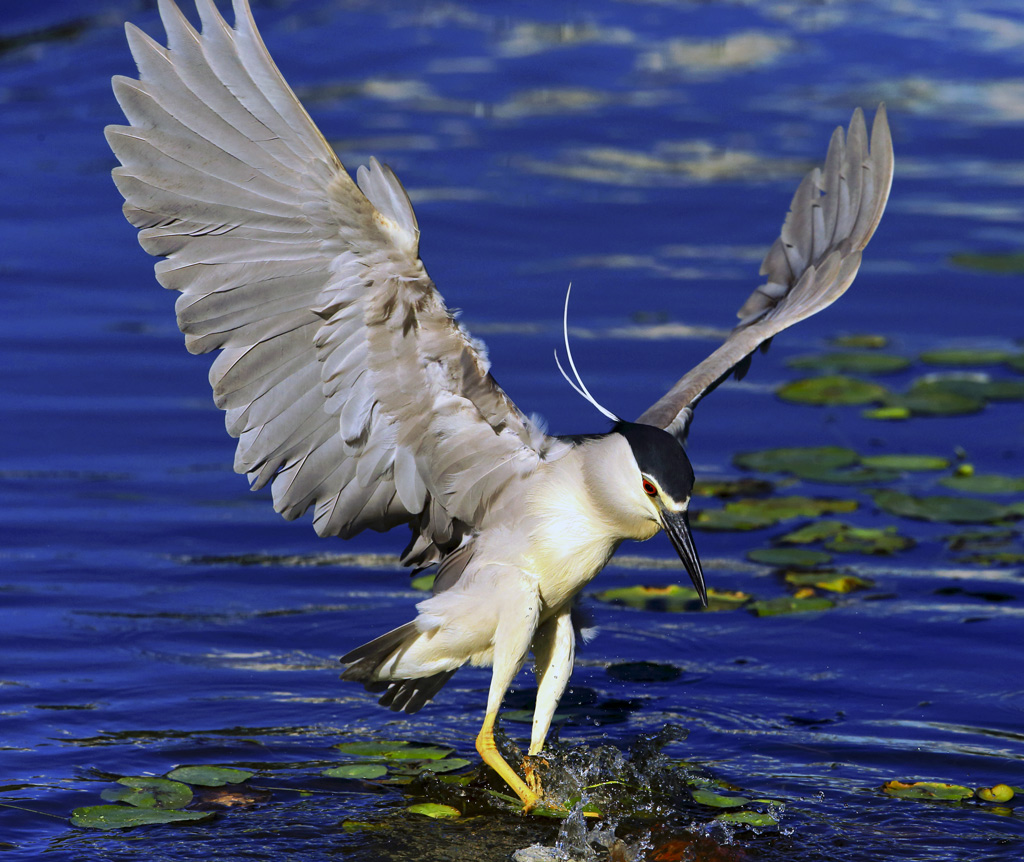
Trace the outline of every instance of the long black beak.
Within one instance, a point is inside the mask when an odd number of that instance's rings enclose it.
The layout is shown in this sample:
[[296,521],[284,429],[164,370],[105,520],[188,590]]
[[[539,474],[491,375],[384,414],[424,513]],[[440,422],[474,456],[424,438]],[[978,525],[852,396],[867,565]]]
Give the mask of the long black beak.
[[697,554],[688,520],[688,515],[686,511],[674,512],[662,507],[661,512],[663,526],[688,573],[704,607],[708,605],[706,588],[700,561]]

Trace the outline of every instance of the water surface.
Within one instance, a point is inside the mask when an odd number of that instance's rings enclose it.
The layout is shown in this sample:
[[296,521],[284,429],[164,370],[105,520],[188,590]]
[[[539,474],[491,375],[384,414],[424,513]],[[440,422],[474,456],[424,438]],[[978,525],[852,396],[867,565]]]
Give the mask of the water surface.
[[[880,423],[853,407],[800,407],[776,399],[775,386],[800,376],[785,360],[825,349],[836,334],[881,333],[913,366],[878,381],[898,391],[929,370],[920,352],[968,345],[1021,353],[1020,274],[985,271],[1024,246],[1021,143],[1024,119],[1023,17],[1016,3],[635,3],[259,2],[254,12],[276,61],[349,167],[377,154],[409,187],[420,220],[423,259],[450,304],[488,345],[496,376],[521,408],[545,416],[553,433],[601,430],[601,417],[568,390],[553,365],[565,285],[574,282],[575,358],[595,396],[625,417],[638,414],[715,345],[750,290],[802,172],[822,158],[832,128],[886,100],[898,155],[892,201],[854,287],[835,307],[780,337],[742,383],[725,385],[699,408],[688,447],[700,479],[736,477],[735,453],[778,446],[845,445],[863,454],[924,453],[969,462],[978,473],[1023,476],[1021,399],[991,403],[978,414]],[[408,619],[418,597],[392,559],[405,535],[363,535],[348,543],[318,540],[306,521],[287,524],[231,470],[233,446],[208,395],[206,359],[188,356],[173,321],[173,296],[160,289],[120,210],[101,127],[120,120],[108,78],[134,69],[120,27],[126,18],[159,35],[152,3],[57,1],[8,13],[0,27],[4,207],[0,215],[0,436],[0,803],[0,843],[9,858],[504,859],[517,847],[556,842],[559,826],[499,815],[378,834],[343,832],[343,819],[392,821],[408,802],[395,788],[321,779],[338,741],[381,737],[444,741],[471,759],[489,675],[466,669],[418,716],[397,718],[336,676],[340,653]],[[754,796],[783,803],[780,829],[763,835],[704,826],[717,812],[682,810],[675,825],[768,859],[1019,859],[1024,828],[1019,808],[890,799],[878,789],[890,779],[1024,786],[1024,589],[1019,562],[973,561],[942,538],[966,527],[912,520],[881,511],[864,488],[797,481],[774,492],[856,499],[859,509],[844,519],[860,527],[895,527],[918,544],[890,558],[837,553],[837,565],[875,584],[824,612],[760,618],[744,610],[684,615],[588,602],[602,633],[580,653],[572,697],[601,706],[560,731],[564,743],[624,749],[672,724],[689,732],[665,751]],[[106,833],[74,829],[66,819],[122,775],[162,774],[183,762],[252,766],[272,799],[203,824]],[[745,556],[805,520],[751,532],[697,532],[709,585],[769,598],[789,594],[779,576]],[[663,537],[624,550],[593,587],[685,582]],[[683,670],[676,682],[617,681],[606,667],[629,659],[663,662]],[[943,494],[943,471],[906,475],[887,487],[916,494]],[[1020,371],[996,365],[962,370],[1020,382]],[[1020,555],[1019,522],[1010,522],[1007,548]],[[506,722],[509,735],[523,742],[528,726]],[[322,566],[320,554],[352,555]]]

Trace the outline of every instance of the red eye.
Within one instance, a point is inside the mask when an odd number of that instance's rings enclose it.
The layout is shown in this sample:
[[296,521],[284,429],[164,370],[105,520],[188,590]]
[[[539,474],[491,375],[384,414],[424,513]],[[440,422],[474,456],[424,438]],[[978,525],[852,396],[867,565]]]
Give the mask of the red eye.
[[648,479],[644,479],[642,484],[645,492],[648,496],[653,497],[657,497],[657,490],[653,484]]

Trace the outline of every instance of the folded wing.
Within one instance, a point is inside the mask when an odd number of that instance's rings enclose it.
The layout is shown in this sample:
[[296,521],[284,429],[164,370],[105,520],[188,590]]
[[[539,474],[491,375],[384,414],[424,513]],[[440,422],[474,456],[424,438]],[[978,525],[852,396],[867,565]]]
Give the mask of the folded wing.
[[491,378],[483,351],[452,318],[418,257],[419,230],[407,194],[391,171],[374,160],[352,180],[274,65],[255,26],[246,0],[234,0],[235,28],[229,27],[210,0],[196,0],[203,28],[197,32],[171,0],[158,3],[168,41],[166,49],[129,24],[126,31],[140,79],[114,78],[114,90],[130,125],[107,127],[106,136],[121,165],[113,175],[144,250],[161,258],[155,272],[162,286],[181,292],[175,309],[190,352],[220,351],[209,372],[215,401],[226,413],[227,431],[238,439],[234,469],[246,473],[255,489],[271,483],[275,508],[290,520],[315,506],[314,525],[319,534],[350,536],[365,528],[384,529],[408,521],[415,531],[407,562],[429,562],[462,539],[511,480],[534,469],[553,443],[533,427]]
[[887,202],[893,174],[892,143],[884,105],[878,106],[869,141],[862,110],[855,110],[845,137],[840,126],[832,136],[824,167],[812,170],[799,185],[779,237],[762,262],[760,273],[768,282],[757,288],[738,312],[740,322],[720,348],[683,377],[664,396],[641,415],[637,421],[662,427],[684,440],[695,404],[735,370],[742,372],[753,351],[781,331],[827,307],[843,294],[853,281],[860,266],[862,251],[875,231]]

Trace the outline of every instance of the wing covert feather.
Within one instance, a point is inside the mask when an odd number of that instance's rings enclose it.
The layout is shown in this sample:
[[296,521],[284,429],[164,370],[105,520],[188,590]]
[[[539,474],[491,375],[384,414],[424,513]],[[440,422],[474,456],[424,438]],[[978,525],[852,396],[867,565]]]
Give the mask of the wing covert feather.
[[484,353],[450,315],[418,257],[419,230],[408,196],[391,170],[372,159],[353,181],[280,74],[258,33],[246,0],[233,0],[235,27],[228,26],[211,0],[196,0],[202,31],[195,30],[172,0],[158,0],[167,48],[130,25],[125,28],[140,78],[115,77],[112,86],[130,125],[107,127],[106,136],[121,165],[112,172],[144,250],[159,257],[155,275],[164,287],[180,292],[175,309],[190,352],[220,351],[209,372],[216,405],[226,411],[226,428],[238,441],[235,464],[256,489],[270,483],[275,509],[291,519],[314,507],[314,526],[319,534],[350,536],[366,527],[383,530],[407,521],[415,531],[408,562],[430,562],[480,522],[510,479],[533,470],[559,447],[532,426],[491,378]]
[[884,103],[876,111],[869,143],[863,112],[856,108],[844,138],[841,126],[833,132],[824,167],[812,170],[799,185],[779,237],[766,254],[759,273],[768,280],[751,294],[737,314],[741,321],[721,346],[674,385],[671,389],[636,420],[662,427],[684,440],[696,403],[735,370],[742,370],[753,352],[779,332],[827,307],[846,291],[858,272],[862,251],[877,228],[887,201],[893,174],[892,144]]

